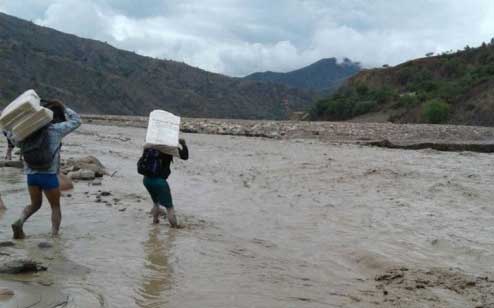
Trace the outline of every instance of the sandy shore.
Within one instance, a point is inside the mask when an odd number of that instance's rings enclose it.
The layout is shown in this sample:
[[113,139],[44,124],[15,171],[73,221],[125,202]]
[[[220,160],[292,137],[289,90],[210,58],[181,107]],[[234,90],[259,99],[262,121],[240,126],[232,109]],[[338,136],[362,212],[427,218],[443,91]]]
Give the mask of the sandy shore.
[[[106,165],[113,177],[105,177],[101,187],[85,182],[77,183],[75,190],[64,197],[62,235],[57,241],[49,238],[49,210],[46,206],[26,226],[28,240],[15,242],[15,247],[0,248],[1,253],[26,255],[41,262],[49,268],[46,272],[24,276],[0,276],[0,286],[14,290],[16,295],[0,303],[7,307],[27,306],[41,298],[40,307],[67,300],[75,307],[491,307],[494,302],[494,277],[489,269],[494,261],[493,218],[492,202],[494,174],[491,154],[469,152],[407,151],[341,143],[310,132],[310,138],[296,131],[269,138],[197,134],[185,134],[191,149],[191,160],[174,162],[170,181],[177,210],[185,229],[171,230],[165,221],[154,227],[149,216],[150,200],[135,170],[145,132],[144,128],[129,127],[121,126],[102,126],[86,124],[64,142],[64,158],[95,155]],[[23,177],[18,169],[4,168],[0,170],[0,192],[9,210],[1,216],[0,239],[10,239],[9,224],[20,212],[27,199]],[[444,140],[489,142],[493,132],[491,128],[452,128],[444,133]],[[409,128],[416,135],[400,140],[406,141],[441,137],[441,129],[434,127],[432,131]],[[53,248],[39,249],[39,242],[50,242]],[[394,130],[380,126],[381,133],[396,134]],[[351,123],[361,131],[370,127]],[[102,191],[111,193],[98,201]]]

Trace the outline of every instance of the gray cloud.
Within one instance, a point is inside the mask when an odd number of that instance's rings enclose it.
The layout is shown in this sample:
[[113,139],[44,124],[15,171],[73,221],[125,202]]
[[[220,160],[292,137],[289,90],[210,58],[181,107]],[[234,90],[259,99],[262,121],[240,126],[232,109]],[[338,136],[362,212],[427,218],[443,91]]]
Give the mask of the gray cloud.
[[164,0],[22,0],[3,0],[0,4],[0,11],[33,21],[40,24],[85,37],[107,41],[117,47],[135,51],[144,55],[181,61],[207,70],[236,76],[240,76],[256,71],[286,71],[298,68],[326,57],[348,57],[367,66],[378,66],[384,64],[397,64],[406,60],[422,56],[426,53],[462,48],[466,45],[476,46],[494,36],[494,0],[459,1],[455,0],[332,0]]

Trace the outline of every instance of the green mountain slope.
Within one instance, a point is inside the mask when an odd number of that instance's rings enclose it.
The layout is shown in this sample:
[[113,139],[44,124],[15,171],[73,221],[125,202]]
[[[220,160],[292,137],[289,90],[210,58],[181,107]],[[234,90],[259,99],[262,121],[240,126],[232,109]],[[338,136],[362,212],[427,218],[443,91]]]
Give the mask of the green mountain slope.
[[234,78],[212,73],[177,62],[161,60],[140,56],[130,52],[117,49],[105,43],[76,37],[0,13],[0,97],[0,109],[26,89],[33,88],[42,96],[60,98],[81,112],[90,113],[129,115],[145,115],[155,108],[164,109],[184,116],[203,117],[261,119],[285,119],[290,112],[306,110],[313,101],[313,94],[308,91],[293,89],[284,86]]
[[355,118],[362,121],[376,120],[403,123],[442,123],[476,125],[494,126],[494,51],[494,41],[477,48],[466,48],[462,51],[414,60],[394,67],[368,70],[364,70],[349,80],[337,93],[326,99],[319,101],[311,111],[313,119],[328,120],[346,120]]

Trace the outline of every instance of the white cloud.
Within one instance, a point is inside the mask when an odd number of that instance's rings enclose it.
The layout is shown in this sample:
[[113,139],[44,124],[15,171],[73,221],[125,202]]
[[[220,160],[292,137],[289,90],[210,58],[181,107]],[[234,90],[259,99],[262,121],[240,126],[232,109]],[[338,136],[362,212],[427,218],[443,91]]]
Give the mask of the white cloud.
[[0,11],[34,21],[40,24],[85,37],[106,41],[118,47],[135,51],[141,54],[180,61],[212,71],[238,76],[263,70],[286,71],[298,68],[327,57],[349,58],[369,66],[398,63],[421,56],[430,51],[436,52],[478,45],[494,36],[494,0],[459,1],[455,0],[333,0],[261,0],[105,0],[1,0]]

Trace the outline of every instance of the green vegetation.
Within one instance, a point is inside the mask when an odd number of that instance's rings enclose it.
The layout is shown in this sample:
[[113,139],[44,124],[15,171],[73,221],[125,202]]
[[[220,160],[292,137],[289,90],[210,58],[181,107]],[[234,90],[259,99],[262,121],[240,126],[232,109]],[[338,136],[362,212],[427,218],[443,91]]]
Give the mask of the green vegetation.
[[314,119],[335,120],[344,120],[370,112],[393,110],[405,121],[436,123],[442,123],[448,120],[448,116],[457,110],[456,106],[465,102],[472,96],[479,92],[488,89],[487,83],[494,83],[494,42],[475,48],[467,47],[462,51],[454,52],[447,52],[437,56],[430,55],[426,58],[411,61],[395,67],[365,71],[358,75],[331,97],[318,101],[310,112]]
[[397,97],[397,93],[392,89],[387,87],[376,90],[371,90],[365,85],[358,85],[358,87],[345,89],[339,92],[330,98],[325,100],[321,100],[317,102],[315,107],[311,112],[312,116],[324,115],[326,120],[344,120],[373,111],[380,105],[388,102]]
[[428,101],[422,105],[422,117],[423,121],[428,123],[437,124],[443,123],[447,121],[449,113],[449,106],[446,102],[436,99]]
[[411,93],[406,93],[400,96],[397,103],[392,107],[399,108],[404,108],[409,109],[414,107],[420,104],[420,98],[413,92]]

